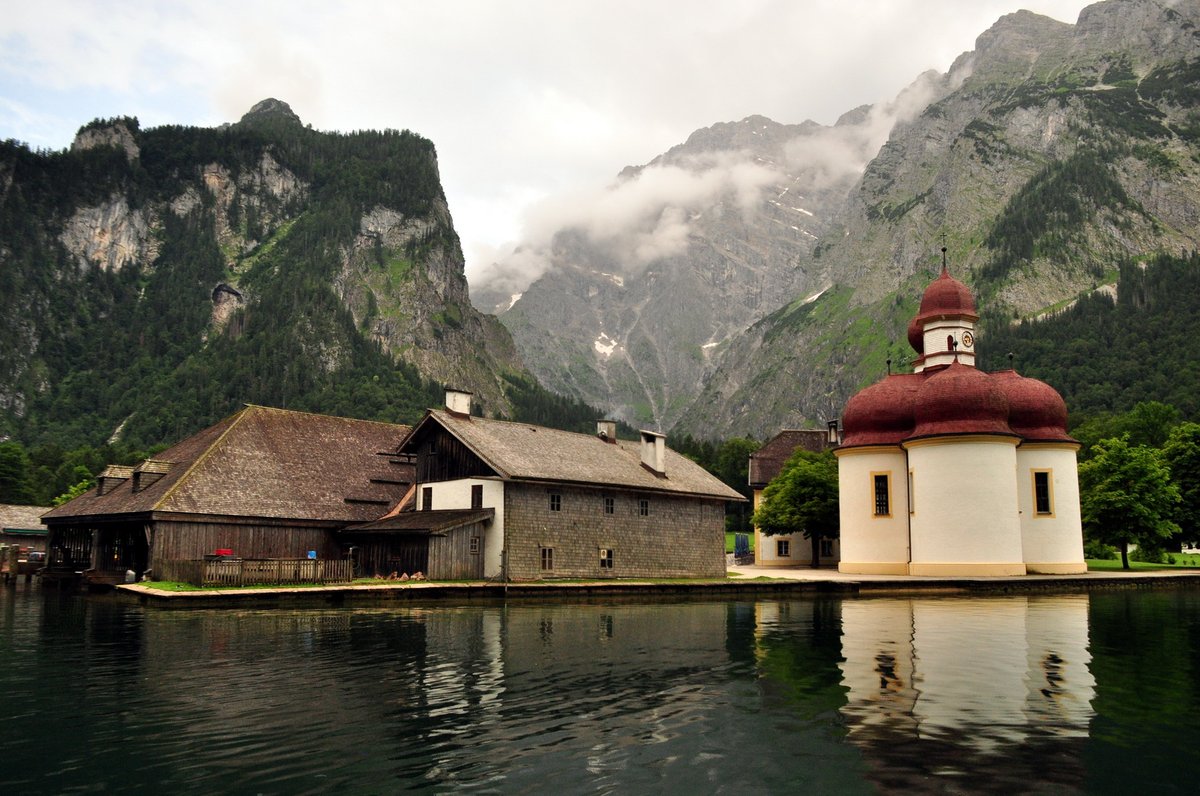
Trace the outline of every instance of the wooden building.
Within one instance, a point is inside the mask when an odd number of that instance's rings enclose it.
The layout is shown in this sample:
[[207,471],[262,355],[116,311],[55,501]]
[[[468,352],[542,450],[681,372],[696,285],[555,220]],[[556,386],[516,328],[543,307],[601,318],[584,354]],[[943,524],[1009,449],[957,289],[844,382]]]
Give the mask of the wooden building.
[[0,545],[14,545],[21,548],[22,552],[46,550],[47,530],[40,520],[40,516],[51,509],[46,506],[38,506],[7,504],[0,504]]
[[42,516],[49,530],[46,576],[61,578],[84,577],[91,582],[120,582],[131,571],[137,578],[171,560],[195,560],[222,550],[241,558],[304,558],[313,553],[320,558],[338,558],[345,555],[336,533],[345,526],[375,521],[400,502],[412,482],[413,466],[395,452],[410,428],[402,425],[326,416],[251,405],[136,466],[109,466],[98,478],[97,487]]
[[725,574],[724,523],[726,501],[744,501],[743,497],[687,458],[667,448],[663,435],[643,430],[639,441],[618,441],[615,422],[601,421],[596,435],[572,433],[538,426],[469,416],[471,394],[450,391],[446,409],[427,412],[399,450],[416,458],[416,517],[405,522],[426,523],[430,529],[472,510],[491,512],[490,520],[474,520],[467,542],[485,577],[515,579],[578,577],[721,577]]

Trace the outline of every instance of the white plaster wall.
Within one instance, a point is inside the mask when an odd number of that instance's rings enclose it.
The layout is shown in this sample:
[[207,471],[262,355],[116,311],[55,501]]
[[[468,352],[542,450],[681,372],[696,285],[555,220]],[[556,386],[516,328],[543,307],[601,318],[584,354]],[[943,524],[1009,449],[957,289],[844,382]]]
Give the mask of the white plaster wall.
[[918,444],[909,449],[909,467],[913,471],[914,511],[911,517],[912,563],[1020,564],[1023,560],[1015,474],[1017,440],[986,441],[963,437],[942,442]]
[[[755,535],[755,547],[756,563],[763,566],[785,566],[808,562],[810,558],[808,553],[809,547],[809,542],[801,536],[792,534],[767,536],[756,530]],[[777,555],[777,541],[785,540],[789,542],[789,556],[783,557]]]
[[[1085,571],[1076,450],[1058,446],[1026,443],[1017,449],[1017,482],[1022,537],[1023,561],[1035,565],[1030,571],[1050,571],[1056,573]],[[1053,516],[1037,515],[1035,511],[1033,470],[1051,470],[1052,507]]]
[[485,533],[483,547],[485,577],[496,577],[502,574],[504,542],[504,481],[492,478],[470,478],[418,484],[418,510],[424,509],[422,488],[428,487],[432,489],[432,504],[434,510],[456,509],[471,509],[471,486],[483,485],[483,508],[495,509],[495,517]]
[[[904,452],[898,448],[880,449],[852,449],[838,453],[840,502],[840,571],[858,573],[881,572],[885,574],[906,574],[909,557],[908,542],[908,511],[907,466]],[[891,517],[874,517],[874,493],[872,473],[891,471]],[[879,569],[879,565],[891,565],[891,568]]]

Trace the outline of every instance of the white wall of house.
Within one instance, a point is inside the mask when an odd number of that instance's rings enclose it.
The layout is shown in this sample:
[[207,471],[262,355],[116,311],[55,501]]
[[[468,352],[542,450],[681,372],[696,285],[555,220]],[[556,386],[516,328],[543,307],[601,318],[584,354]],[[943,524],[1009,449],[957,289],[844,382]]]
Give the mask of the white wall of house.
[[433,510],[460,509],[472,509],[471,498],[472,486],[479,485],[483,487],[482,507],[494,509],[495,515],[483,541],[484,577],[497,577],[502,574],[505,539],[504,528],[504,482],[497,478],[481,478],[477,477],[419,484],[418,490],[418,510],[426,510],[425,488],[431,489]]
[[[908,467],[904,451],[897,447],[861,448],[835,451],[839,461],[840,553],[839,571],[857,574],[908,574],[909,551],[908,536]],[[890,484],[889,509],[887,515],[875,515],[875,475],[886,475]]]
[[[1052,574],[1086,573],[1083,549],[1076,446],[1062,443],[1025,443],[1017,449],[1017,486],[1024,561],[1029,572]],[[1050,489],[1050,513],[1039,513],[1035,504],[1035,474],[1039,472],[1046,473]]]

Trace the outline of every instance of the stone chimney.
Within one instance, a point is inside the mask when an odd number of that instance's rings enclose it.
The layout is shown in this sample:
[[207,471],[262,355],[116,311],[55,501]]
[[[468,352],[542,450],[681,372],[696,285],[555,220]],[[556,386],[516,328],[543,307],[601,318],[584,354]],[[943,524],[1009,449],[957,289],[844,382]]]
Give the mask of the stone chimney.
[[617,425],[616,421],[610,420],[597,420],[597,435],[601,440],[614,445],[617,441]]
[[659,476],[665,476],[665,436],[652,431],[641,430],[640,434],[641,444],[640,443],[641,464]]
[[471,410],[471,406],[473,394],[470,392],[447,387],[445,394],[445,407],[449,412],[465,416],[470,416]]

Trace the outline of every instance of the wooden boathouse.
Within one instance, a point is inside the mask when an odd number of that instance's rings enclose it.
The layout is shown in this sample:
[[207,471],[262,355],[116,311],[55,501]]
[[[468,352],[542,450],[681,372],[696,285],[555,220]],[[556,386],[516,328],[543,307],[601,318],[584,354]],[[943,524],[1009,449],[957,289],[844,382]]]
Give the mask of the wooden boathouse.
[[342,559],[346,555],[336,531],[379,519],[400,503],[413,481],[413,465],[396,452],[410,429],[406,426],[248,405],[244,409],[135,466],[110,466],[99,475],[96,487],[42,516],[49,530],[45,578],[111,584],[166,569],[166,562],[201,560],[220,551],[229,556],[250,559]]

